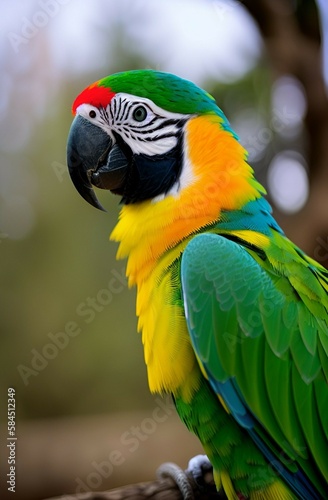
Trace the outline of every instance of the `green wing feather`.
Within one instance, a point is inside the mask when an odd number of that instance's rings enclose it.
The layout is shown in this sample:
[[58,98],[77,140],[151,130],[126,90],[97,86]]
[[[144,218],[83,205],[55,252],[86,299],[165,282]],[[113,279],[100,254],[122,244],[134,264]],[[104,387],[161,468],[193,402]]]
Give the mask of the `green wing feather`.
[[252,250],[222,236],[214,234],[202,234],[194,237],[183,252],[181,271],[184,302],[188,327],[195,352],[214,390],[221,395],[232,414],[253,435],[257,442],[264,443],[291,472],[303,471],[307,479],[322,493],[328,485],[328,410],[327,361],[326,351],[328,341],[327,310],[327,293],[316,276],[313,264],[297,253],[295,259],[290,251],[284,254],[285,263],[277,264],[279,255],[272,254],[271,259],[275,266],[268,260],[264,263]]

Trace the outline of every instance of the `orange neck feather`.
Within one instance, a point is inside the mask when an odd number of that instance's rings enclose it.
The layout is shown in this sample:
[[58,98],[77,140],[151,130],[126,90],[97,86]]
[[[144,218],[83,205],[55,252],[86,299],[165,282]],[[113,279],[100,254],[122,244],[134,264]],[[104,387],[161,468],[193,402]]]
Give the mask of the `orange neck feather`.
[[162,254],[193,233],[219,220],[221,210],[238,210],[247,202],[259,197],[260,186],[253,178],[253,172],[245,159],[245,150],[229,131],[223,130],[220,124],[221,120],[216,114],[191,118],[187,123],[185,133],[185,168],[191,169],[188,181],[177,194],[169,195],[158,201],[152,200],[124,206],[120,214],[119,221],[111,235],[111,239],[120,242],[117,258],[128,257],[127,273],[130,285],[137,284],[145,280],[156,264]]

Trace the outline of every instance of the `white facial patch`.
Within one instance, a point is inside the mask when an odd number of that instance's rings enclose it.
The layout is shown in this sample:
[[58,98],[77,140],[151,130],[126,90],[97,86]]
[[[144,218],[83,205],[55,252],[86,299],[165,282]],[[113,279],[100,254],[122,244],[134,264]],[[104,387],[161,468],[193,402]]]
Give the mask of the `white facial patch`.
[[181,121],[185,122],[186,115],[166,111],[154,104],[151,100],[130,95],[131,94],[119,93],[113,97],[108,108],[109,122],[111,129],[118,133],[135,154],[143,154],[150,156],[162,154],[166,153],[176,146],[181,127]]

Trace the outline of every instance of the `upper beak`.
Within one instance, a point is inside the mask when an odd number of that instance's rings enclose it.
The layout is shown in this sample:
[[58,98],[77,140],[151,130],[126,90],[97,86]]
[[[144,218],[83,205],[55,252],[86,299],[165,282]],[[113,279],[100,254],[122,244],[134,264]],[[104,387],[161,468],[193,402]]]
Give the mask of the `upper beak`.
[[67,162],[69,171],[73,184],[81,196],[90,204],[99,209],[104,210],[97,198],[91,184],[100,188],[112,190],[119,193],[123,187],[128,166],[128,161],[118,145],[114,144],[110,136],[98,126],[93,124],[78,114],[74,119],[70,129],[67,147]]

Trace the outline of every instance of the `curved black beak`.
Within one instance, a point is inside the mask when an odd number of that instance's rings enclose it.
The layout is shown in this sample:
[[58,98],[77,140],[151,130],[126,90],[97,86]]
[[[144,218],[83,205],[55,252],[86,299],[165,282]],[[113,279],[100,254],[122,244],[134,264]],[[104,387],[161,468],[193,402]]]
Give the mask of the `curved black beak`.
[[127,159],[117,144],[113,144],[111,137],[103,130],[98,126],[93,124],[83,117],[79,115],[75,117],[70,129],[67,147],[67,162],[69,171],[73,184],[81,196],[89,203],[100,210],[105,210],[99,202],[94,192],[92,185],[104,189],[108,189],[118,193],[122,188],[125,180],[128,163]]

